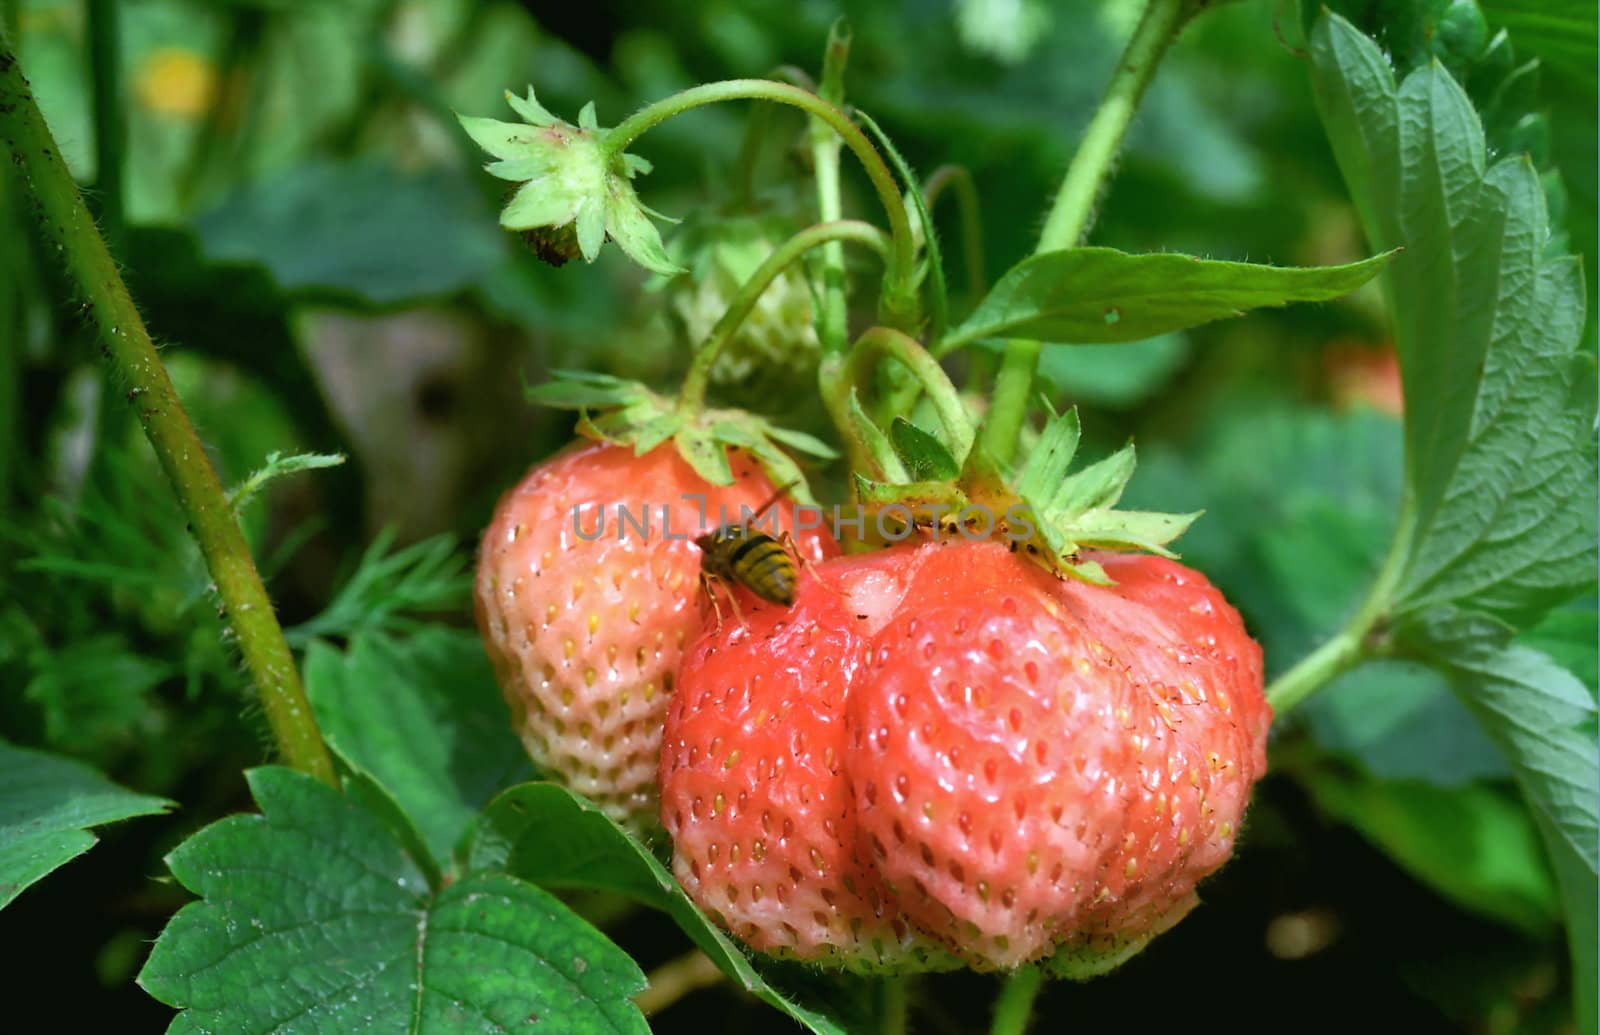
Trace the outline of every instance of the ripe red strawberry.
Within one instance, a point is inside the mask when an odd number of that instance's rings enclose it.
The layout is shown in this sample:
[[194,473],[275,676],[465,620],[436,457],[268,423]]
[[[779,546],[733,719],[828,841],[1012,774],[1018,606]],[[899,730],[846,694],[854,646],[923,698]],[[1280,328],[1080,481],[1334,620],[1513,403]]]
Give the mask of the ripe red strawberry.
[[[684,645],[701,624],[700,552],[691,539],[724,520],[739,521],[742,507],[754,510],[771,498],[774,487],[747,456],[730,454],[734,483],[722,488],[703,481],[669,444],[637,457],[630,448],[593,443],[576,446],[537,466],[502,498],[481,543],[475,597],[479,628],[512,711],[515,726],[535,764],[598,804],[616,820],[641,831],[656,822],[655,780],[662,719]],[[835,548],[825,532],[807,531],[798,538],[807,555],[818,559]],[[625,507],[634,523],[622,525],[618,507]],[[705,496],[705,513],[687,493]]]
[[[1142,556],[1099,555],[1115,587],[1057,580],[993,542],[902,547],[820,566],[817,579],[805,578],[794,610],[750,607],[746,625],[709,631],[686,656],[662,754],[663,820],[675,838],[675,871],[693,896],[754,947],[880,965],[911,961],[935,942],[973,966],[1001,969],[1050,958],[1059,972],[1080,976],[1109,968],[1192,908],[1195,884],[1228,858],[1251,785],[1264,769],[1266,724],[1259,651],[1234,612],[1202,576],[1169,561]],[[794,825],[777,852],[766,844],[762,869],[725,861],[729,845],[749,846],[762,817],[755,801],[808,804],[783,813]],[[783,882],[790,903],[826,903],[810,927],[802,909],[749,902],[755,880]],[[754,762],[745,753],[774,715],[781,716]],[[742,808],[692,809],[720,794]]]

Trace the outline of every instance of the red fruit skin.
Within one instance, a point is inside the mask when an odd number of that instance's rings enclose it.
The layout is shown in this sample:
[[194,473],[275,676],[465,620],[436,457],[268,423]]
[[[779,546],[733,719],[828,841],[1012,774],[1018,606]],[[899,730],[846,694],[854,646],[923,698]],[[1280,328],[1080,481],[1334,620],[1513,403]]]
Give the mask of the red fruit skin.
[[[826,788],[849,785],[853,804],[832,803],[820,830],[817,812],[795,817],[795,845],[856,848],[846,865],[801,869],[809,898],[826,898],[863,925],[888,923],[900,955],[868,955],[868,965],[942,963],[931,942],[981,970],[1047,960],[1058,974],[1081,977],[1112,967],[1193,907],[1195,884],[1229,857],[1251,786],[1265,768],[1265,734],[1271,718],[1262,694],[1260,653],[1232,609],[1203,576],[1153,556],[1097,555],[1117,585],[1107,588],[1056,579],[995,543],[958,542],[906,547],[820,565],[817,578],[805,581],[789,621],[810,630],[810,651],[796,649],[798,633],[772,635],[773,610],[754,608],[746,628],[708,632],[686,658],[661,760],[664,809],[680,878],[703,905],[714,901],[693,878],[707,846],[746,833],[724,814],[679,815],[687,748],[705,744],[718,687],[756,687],[745,709],[776,712],[817,686],[829,703],[825,722],[808,710],[791,711],[785,734],[839,764],[828,770]],[[752,945],[815,960],[864,950],[846,940],[775,938],[792,913],[743,911],[727,894],[746,874],[720,871],[723,920]],[[792,794],[801,781],[793,771],[755,774],[768,798]],[[729,778],[701,766],[692,794],[713,797]],[[883,904],[841,897],[846,873],[857,888],[883,889]],[[768,871],[797,863],[792,853],[775,862],[768,848]],[[748,732],[718,729],[724,745]]]
[[[669,444],[637,457],[629,447],[583,442],[538,465],[502,497],[481,542],[475,589],[475,610],[480,631],[512,713],[514,726],[533,760],[544,771],[595,802],[611,817],[640,833],[654,826],[657,813],[655,782],[662,721],[684,645],[700,630],[703,594],[698,587],[701,553],[691,539],[724,520],[739,521],[741,507],[756,509],[773,497],[773,485],[747,456],[730,453],[734,483],[722,488],[703,481]],[[827,532],[810,529],[796,537],[802,551],[813,560],[838,552]],[[619,528],[618,505],[638,518],[649,507],[649,527],[643,532],[632,523]],[[599,511],[606,515],[602,534],[595,536]],[[780,512],[781,527],[792,528],[791,515]],[[703,521],[700,503],[685,494],[705,496]]]

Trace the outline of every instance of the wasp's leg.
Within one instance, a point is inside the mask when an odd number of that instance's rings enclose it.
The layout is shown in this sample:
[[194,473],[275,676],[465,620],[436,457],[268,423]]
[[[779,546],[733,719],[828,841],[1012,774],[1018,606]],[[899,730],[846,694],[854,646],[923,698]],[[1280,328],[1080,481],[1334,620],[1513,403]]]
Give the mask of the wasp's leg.
[[788,529],[779,532],[777,540],[820,585],[832,592],[842,595],[840,590],[830,585],[821,576],[814,562],[801,551]]

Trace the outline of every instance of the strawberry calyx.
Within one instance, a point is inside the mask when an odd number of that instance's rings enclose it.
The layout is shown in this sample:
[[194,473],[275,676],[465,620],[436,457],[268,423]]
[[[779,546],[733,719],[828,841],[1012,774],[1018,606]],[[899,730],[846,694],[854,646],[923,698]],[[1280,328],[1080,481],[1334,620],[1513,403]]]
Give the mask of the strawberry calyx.
[[1100,585],[1112,584],[1101,565],[1080,555],[1090,549],[1150,553],[1173,560],[1177,555],[1167,548],[1202,513],[1175,514],[1115,508],[1135,469],[1135,449],[1131,442],[1108,457],[1073,472],[1069,471],[1081,438],[1076,409],[1051,418],[1020,470],[1001,463],[978,441],[958,466],[951,451],[935,436],[897,417],[888,439],[912,480],[900,482],[875,481],[856,474],[855,485],[862,508],[874,519],[862,523],[870,531],[882,533],[885,515],[905,524],[979,538],[999,538],[1057,574]]
[[718,408],[687,409],[676,399],[660,396],[641,383],[604,374],[578,370],[553,371],[550,381],[526,390],[529,401],[558,408],[579,410],[577,432],[591,439],[632,447],[636,455],[644,455],[670,440],[684,460],[707,482],[722,487],[735,481],[728,457],[730,447],[748,453],[775,486],[790,486],[785,493],[801,504],[816,505],[801,467],[791,456],[789,450],[827,461],[838,454],[820,439],[742,410]]
[[682,272],[668,255],[651,217],[667,219],[641,203],[630,180],[651,170],[648,160],[607,146],[608,129],[598,126],[592,101],[580,111],[576,126],[555,116],[538,103],[531,85],[524,99],[507,90],[506,101],[524,121],[515,124],[482,117],[456,115],[463,128],[474,141],[497,160],[484,167],[491,176],[522,184],[501,212],[500,224],[507,229],[534,233],[539,254],[558,264],[576,253],[592,263],[605,240],[612,240],[634,261],[659,275]]

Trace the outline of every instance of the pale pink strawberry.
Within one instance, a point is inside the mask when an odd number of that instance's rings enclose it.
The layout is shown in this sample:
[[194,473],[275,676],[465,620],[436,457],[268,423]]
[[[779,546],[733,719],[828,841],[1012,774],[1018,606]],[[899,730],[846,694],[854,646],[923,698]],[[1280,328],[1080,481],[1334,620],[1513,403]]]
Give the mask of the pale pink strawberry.
[[[668,443],[641,456],[621,446],[585,442],[536,467],[501,500],[481,543],[475,595],[478,623],[521,739],[537,766],[600,805],[610,816],[640,832],[656,822],[655,780],[662,719],[683,648],[701,626],[700,551],[691,540],[722,520],[739,521],[742,507],[753,511],[773,497],[773,485],[748,457],[731,452],[734,483],[722,488],[703,481]],[[809,556],[820,558],[834,549],[825,532],[807,531],[798,540]],[[780,509],[781,527],[792,528],[791,514]],[[633,521],[623,524],[618,508],[625,507]]]

